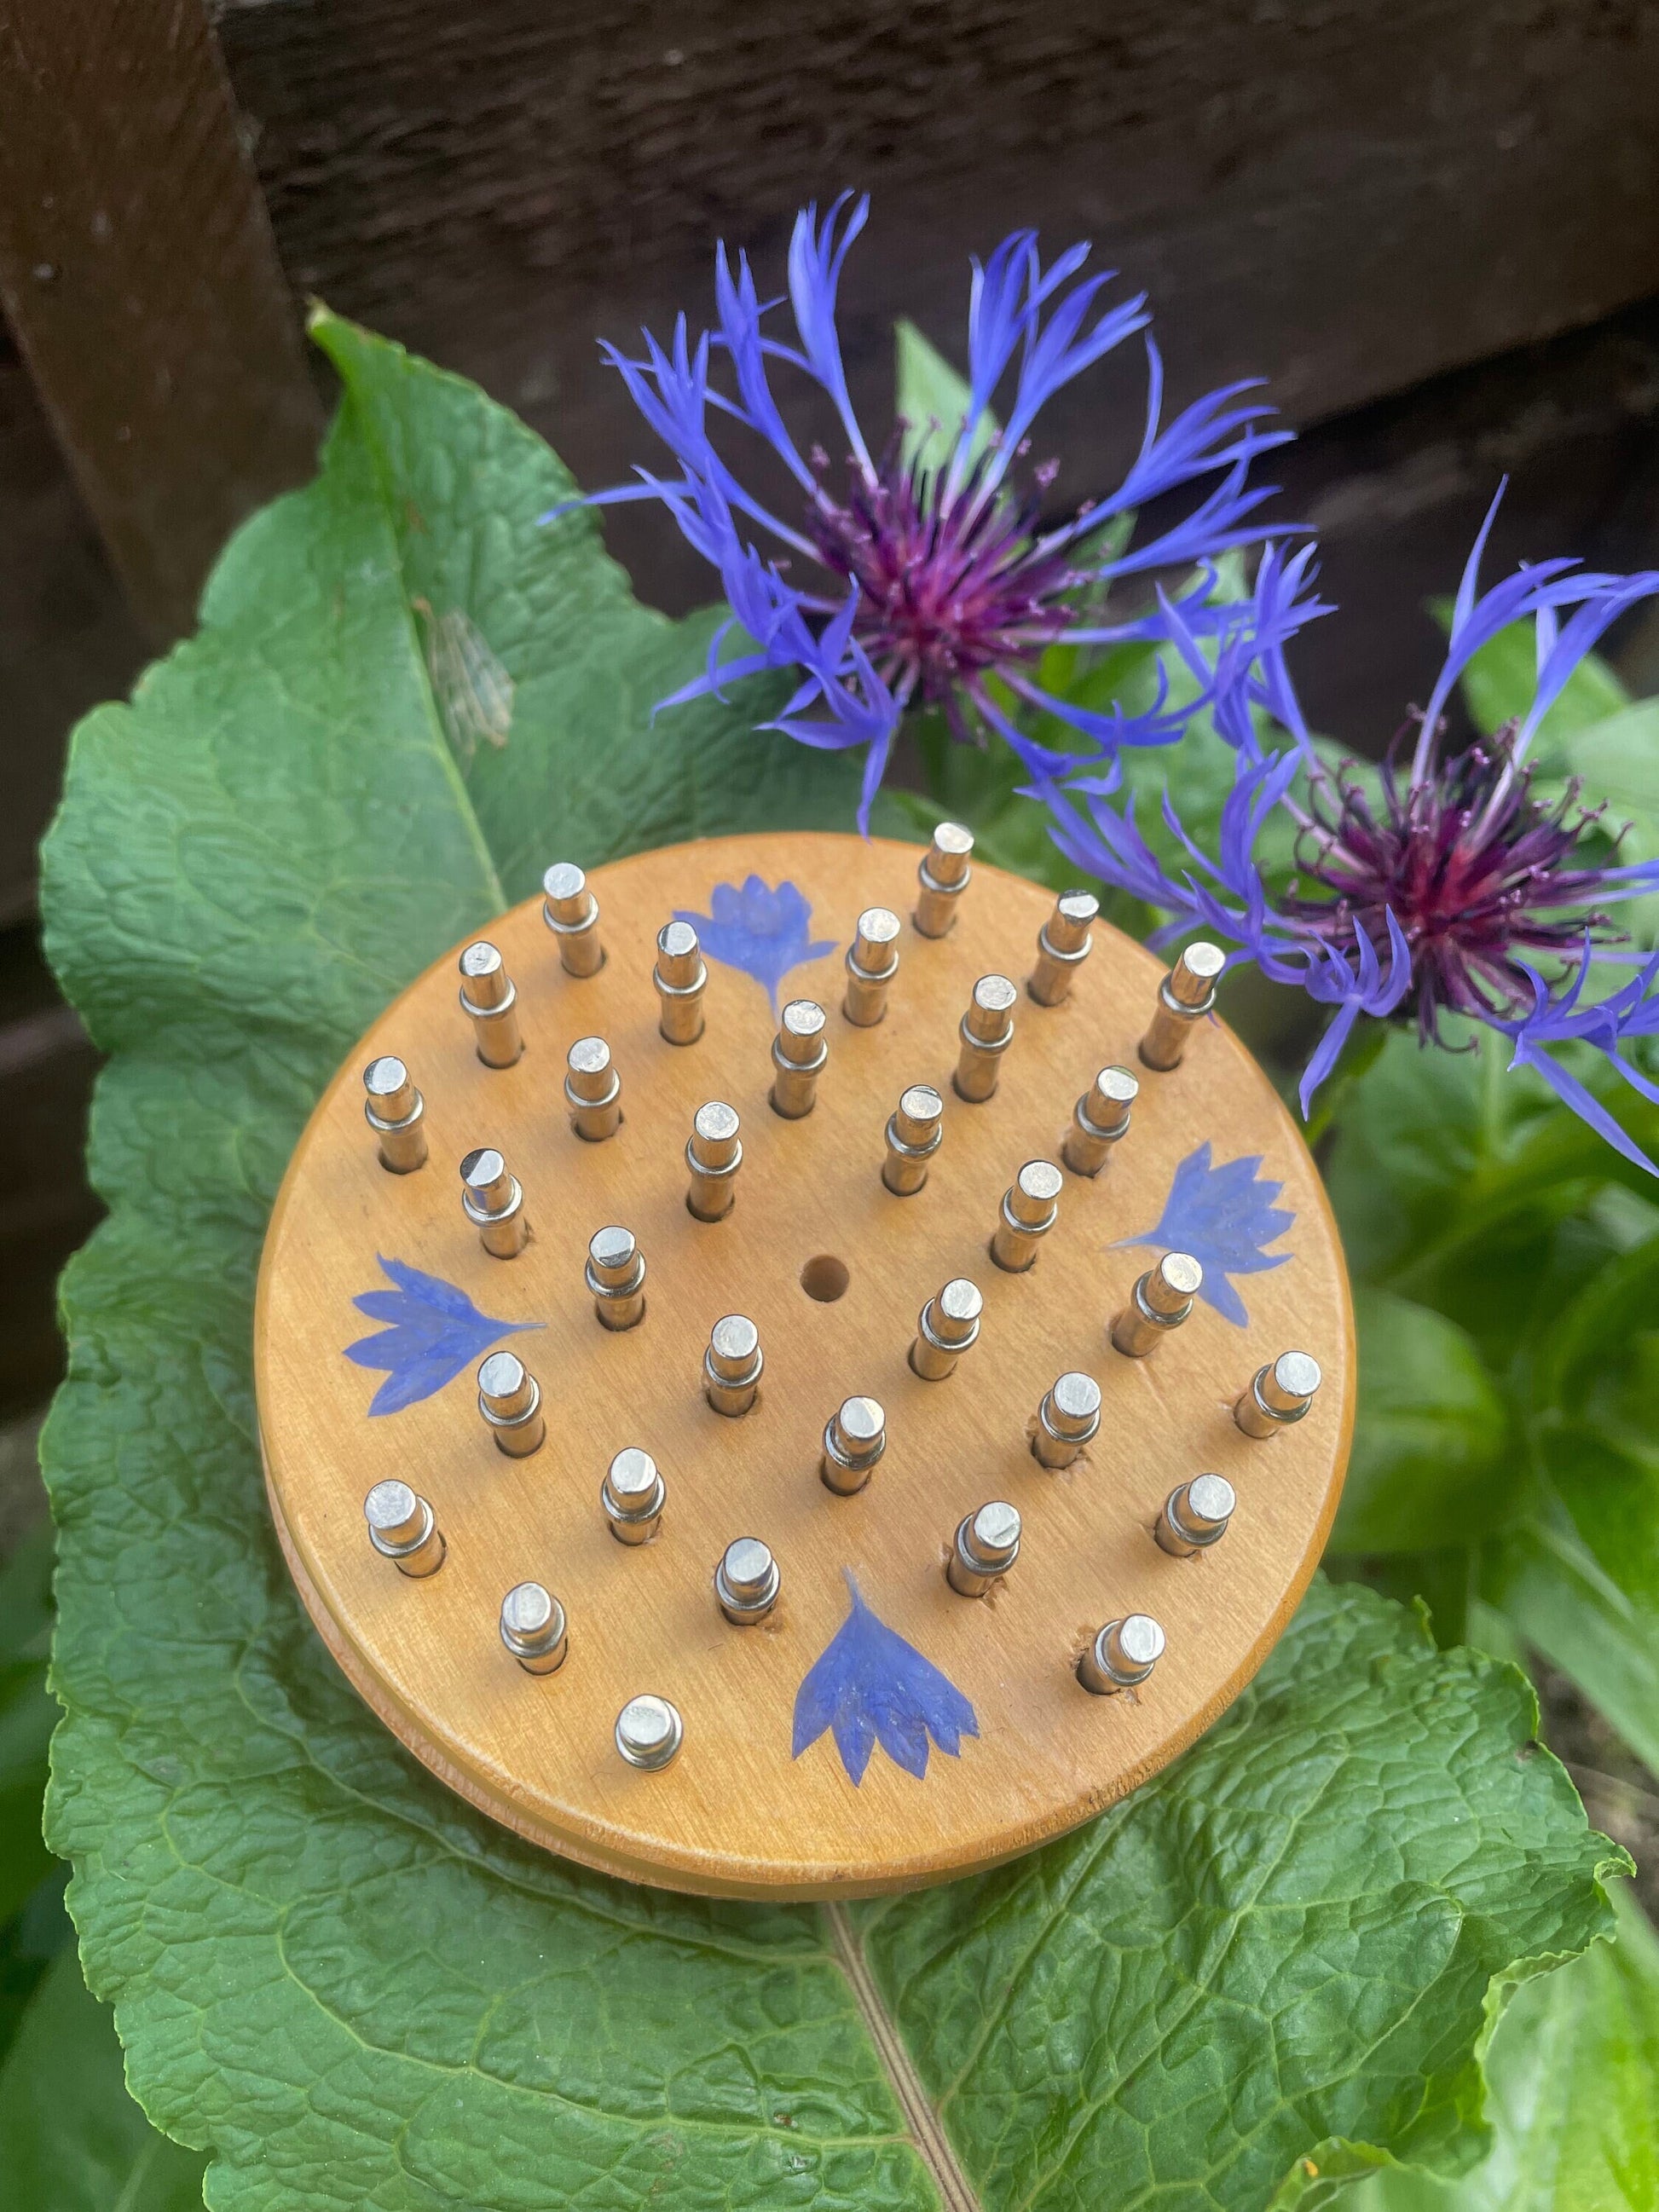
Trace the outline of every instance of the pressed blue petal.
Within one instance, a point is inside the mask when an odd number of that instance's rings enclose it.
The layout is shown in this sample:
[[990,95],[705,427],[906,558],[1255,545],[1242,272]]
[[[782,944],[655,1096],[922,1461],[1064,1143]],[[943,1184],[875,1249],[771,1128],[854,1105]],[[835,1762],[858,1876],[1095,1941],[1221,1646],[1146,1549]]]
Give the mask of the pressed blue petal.
[[435,1393],[501,1337],[544,1327],[544,1323],[505,1321],[483,1315],[459,1287],[400,1261],[380,1256],[379,1265],[398,1287],[394,1291],[372,1291],[353,1299],[358,1310],[390,1326],[344,1346],[345,1356],[356,1364],[387,1373],[368,1408],[372,1417],[392,1413]]
[[979,1735],[973,1705],[943,1674],[870,1609],[848,1572],[849,1612],[841,1628],[801,1681],[793,1711],[792,1754],[798,1758],[828,1729],[832,1732],[845,1769],[854,1785],[860,1783],[878,1740],[895,1763],[920,1779],[926,1775],[930,1745],[957,1756],[962,1737]]
[[1284,1185],[1261,1178],[1262,1158],[1256,1154],[1213,1166],[1208,1139],[1179,1164],[1158,1223],[1142,1234],[1117,1240],[1119,1247],[1147,1245],[1188,1253],[1205,1270],[1200,1296],[1227,1320],[1242,1328],[1249,1320],[1244,1304],[1229,1278],[1266,1271],[1284,1265],[1293,1255],[1265,1250],[1291,1231],[1296,1218],[1293,1211],[1275,1206]]
[[677,908],[674,918],[693,925],[705,955],[753,977],[766,988],[775,1011],[780,983],[793,968],[824,957],[836,949],[836,940],[812,940],[811,934],[811,907],[794,883],[785,881],[774,889],[752,872],[742,886],[719,884],[711,890],[708,914]]

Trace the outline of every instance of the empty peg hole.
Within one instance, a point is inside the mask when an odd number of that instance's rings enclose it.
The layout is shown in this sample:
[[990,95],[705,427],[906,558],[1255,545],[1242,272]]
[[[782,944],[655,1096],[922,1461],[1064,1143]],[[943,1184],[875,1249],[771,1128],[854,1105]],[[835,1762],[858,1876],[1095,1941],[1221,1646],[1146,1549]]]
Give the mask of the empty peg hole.
[[850,1279],[849,1269],[842,1260],[833,1255],[820,1254],[808,1260],[801,1270],[799,1279],[802,1288],[810,1297],[818,1303],[832,1303],[842,1297],[848,1288]]

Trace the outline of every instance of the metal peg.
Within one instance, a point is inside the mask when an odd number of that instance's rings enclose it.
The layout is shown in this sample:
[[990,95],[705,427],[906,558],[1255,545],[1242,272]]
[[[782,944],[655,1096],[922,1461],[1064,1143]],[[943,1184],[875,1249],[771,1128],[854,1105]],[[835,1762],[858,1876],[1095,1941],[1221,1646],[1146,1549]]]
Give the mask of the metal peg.
[[1013,1565],[1020,1549],[1021,1520],[1016,1507],[1004,1501],[993,1501],[964,1517],[957,1529],[946,1571],[950,1586],[962,1596],[982,1598]]
[[596,1314],[602,1325],[612,1332],[623,1332],[637,1325],[645,1313],[646,1261],[631,1231],[618,1224],[602,1227],[591,1237],[585,1270],[586,1285],[595,1303]]
[[1069,994],[1077,971],[1092,947],[1091,927],[1099,915],[1099,901],[1084,890],[1068,890],[1060,893],[1052,916],[1038,933],[1036,964],[1027,982],[1028,994],[1036,1003],[1048,1007],[1058,1006]]
[[612,1458],[601,1486],[601,1503],[614,1538],[633,1547],[648,1542],[656,1534],[665,1501],[665,1484],[651,1455],[638,1447],[626,1447]]
[[1072,1124],[1062,1144],[1061,1160],[1067,1170],[1080,1176],[1095,1177],[1108,1165],[1115,1146],[1128,1133],[1133,1104],[1139,1088],[1137,1079],[1125,1068],[1111,1065],[1098,1071],[1090,1089],[1075,1103]]
[[612,1063],[608,1045],[603,1038],[592,1036],[578,1039],[568,1050],[564,1090],[573,1128],[578,1136],[590,1142],[604,1141],[615,1135],[622,1120],[620,1076]]
[[951,1279],[921,1310],[908,1362],[919,1378],[933,1382],[945,1380],[953,1373],[959,1357],[976,1342],[980,1332],[983,1303],[982,1293],[970,1279]]
[[820,1473],[825,1486],[841,1496],[849,1496],[863,1490],[887,1445],[884,1409],[878,1402],[868,1397],[853,1397],[844,1401],[828,1422],[823,1432]]
[[673,921],[659,931],[653,982],[660,1000],[659,1032],[669,1043],[689,1046],[701,1037],[704,1026],[702,999],[707,981],[707,968],[701,956],[696,932],[688,921]]
[[380,1164],[392,1173],[406,1174],[422,1168],[428,1158],[423,1098],[409,1077],[404,1063],[395,1056],[383,1055],[373,1060],[364,1070],[365,1118],[377,1138]]
[[1099,1431],[1103,1393],[1091,1376],[1079,1371],[1069,1371],[1060,1376],[1041,1401],[1030,1449],[1041,1465],[1053,1472],[1070,1467]]
[[1233,1488],[1224,1479],[1213,1474],[1203,1474],[1170,1492],[1155,1528],[1156,1541],[1165,1553],[1177,1558],[1187,1558],[1217,1543],[1225,1533],[1237,1501]]
[[562,1604],[539,1583],[527,1581],[511,1589],[502,1601],[500,1617],[500,1633],[502,1644],[526,1673],[538,1676],[553,1674],[563,1664],[568,1648],[567,1617]]
[[755,1403],[764,1358],[755,1324],[745,1316],[730,1315],[715,1322],[703,1362],[703,1392],[712,1409],[727,1418],[738,1418],[748,1413]]
[[1001,1201],[1000,1217],[989,1246],[993,1261],[1004,1272],[1026,1272],[1035,1264],[1042,1238],[1052,1229],[1058,1215],[1058,1197],[1064,1182],[1060,1169],[1048,1160],[1033,1160],[1024,1164]]
[[515,1458],[527,1457],[539,1449],[547,1432],[538,1383],[514,1353],[502,1350],[489,1355],[482,1363],[477,1373],[479,1412],[501,1453]]
[[431,1504],[402,1480],[390,1480],[376,1483],[366,1495],[364,1511],[371,1544],[377,1553],[393,1563],[402,1573],[412,1578],[424,1578],[438,1571],[446,1556],[445,1540],[436,1528]]
[[969,861],[974,847],[973,836],[964,826],[947,822],[936,825],[930,846],[918,868],[919,896],[913,915],[914,927],[925,937],[935,939],[945,937],[954,923],[957,904],[971,878]]
[[1146,1681],[1166,1647],[1164,1633],[1158,1621],[1140,1613],[1105,1623],[1076,1666],[1079,1680],[1086,1690],[1101,1696],[1115,1694]]
[[1200,940],[1186,948],[1161,983],[1152,1020],[1138,1049],[1142,1063],[1157,1072],[1172,1071],[1182,1060],[1193,1024],[1210,1014],[1215,1004],[1215,983],[1225,963],[1225,954],[1215,945]]
[[886,1157],[882,1172],[884,1186],[896,1195],[907,1196],[917,1194],[926,1184],[932,1155],[938,1151],[943,1134],[943,1101],[939,1092],[929,1085],[919,1085],[908,1087],[902,1095],[896,1112],[890,1118],[885,1129]]
[[953,1081],[957,1094],[968,1103],[984,1103],[993,1096],[997,1087],[1000,1057],[1012,1041],[1014,1025],[1012,1012],[1017,995],[1015,985],[1004,975],[990,975],[980,978],[974,987],[969,1006],[961,1022],[959,1060]]
[[769,1547],[757,1538],[744,1536],[727,1545],[715,1573],[715,1589],[720,1608],[728,1621],[741,1627],[754,1625],[767,1618],[775,1605],[781,1585],[780,1570]]
[[802,1119],[814,1109],[817,1079],[828,1060],[824,1010],[811,1000],[797,1000],[786,1004],[771,1050],[775,1073],[769,1100],[775,1113],[786,1119]]
[[855,939],[844,957],[848,979],[842,1006],[843,1017],[854,1026],[869,1027],[878,1024],[887,1013],[888,989],[898,965],[899,916],[890,909],[872,906],[858,917]]
[[687,1204],[695,1218],[708,1222],[720,1220],[731,1209],[735,1198],[735,1180],[744,1155],[738,1137],[739,1118],[734,1109],[722,1102],[708,1102],[697,1110],[685,1155],[690,1179]]
[[653,1771],[665,1767],[679,1752],[684,1736],[683,1723],[678,1709],[666,1698],[649,1694],[633,1697],[621,1711],[615,1727],[615,1743],[619,1754],[630,1766]]
[[550,867],[543,876],[544,922],[557,941],[561,963],[565,972],[577,978],[591,977],[604,963],[605,955],[599,928],[599,911],[596,897],[587,888],[584,871],[573,864],[562,861]]
[[499,1259],[516,1258],[527,1243],[531,1229],[524,1211],[522,1189],[516,1177],[508,1171],[503,1156],[495,1148],[484,1147],[468,1153],[460,1164],[464,1209],[468,1219],[477,1228],[485,1251]]
[[1234,1420],[1240,1430],[1256,1440],[1267,1440],[1304,1416],[1322,1378],[1317,1361],[1302,1352],[1288,1352],[1260,1370],[1234,1407]]
[[1170,1252],[1135,1282],[1129,1303],[1111,1324],[1111,1342],[1115,1349],[1127,1356],[1143,1358],[1152,1352],[1164,1336],[1189,1317],[1194,1297],[1203,1281],[1200,1264],[1188,1255]]
[[499,1069],[513,1066],[522,1054],[523,1044],[516,1014],[516,990],[507,973],[500,951],[492,944],[480,940],[466,947],[459,957],[460,1005],[473,1022],[477,1057],[487,1066]]

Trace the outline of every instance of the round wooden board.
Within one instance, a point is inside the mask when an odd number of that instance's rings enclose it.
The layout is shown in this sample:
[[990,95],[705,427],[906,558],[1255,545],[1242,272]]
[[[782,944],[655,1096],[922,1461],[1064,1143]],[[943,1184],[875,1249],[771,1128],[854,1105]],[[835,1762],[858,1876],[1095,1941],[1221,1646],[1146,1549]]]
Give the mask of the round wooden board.
[[[952,932],[932,942],[913,930],[916,848],[800,833],[708,841],[636,856],[594,873],[608,961],[592,980],[565,975],[537,898],[489,929],[517,985],[526,1051],[507,1072],[484,1067],[458,1002],[456,956],[438,962],[377,1020],[329,1086],[289,1164],[264,1250],[256,1326],[257,1394],[272,1510],[300,1591],[328,1646],[373,1710],[447,1784],[522,1835],[600,1870],[691,1892],[792,1897],[879,1893],[988,1867],[1062,1832],[1144,1781],[1211,1724],[1262,1662],[1312,1574],[1337,1502],[1352,1430],[1354,1362],[1349,1290],[1334,1226],[1307,1149],[1258,1066],[1221,1024],[1199,1024],[1181,1068],[1160,1077],[1136,1060],[1163,967],[1106,926],[1061,1007],[1020,999],[996,1097],[974,1107],[951,1093],[959,1019],[981,973],[1027,976],[1049,896],[979,862]],[[830,1058],[811,1116],[789,1123],[768,1109],[775,1018],[764,985],[709,954],[704,1037],[683,1049],[659,1038],[651,975],[657,928],[750,877],[797,885],[811,908],[810,939],[778,996],[815,996],[829,1011]],[[792,1723],[799,1685],[848,1618],[849,1570],[870,1608],[971,1702],[977,1730],[915,1776],[878,1747],[855,1786],[829,1732],[794,1754]],[[1163,1222],[1179,1167],[1199,1196],[1209,1169],[1258,1158],[1260,1271],[1224,1277],[1249,1316],[1243,1326],[1206,1303],[1146,1361],[1117,1355],[1106,1332],[1159,1244],[1130,1243]],[[391,1414],[369,1414],[380,1375],[344,1355],[371,1328],[352,1301],[389,1287],[380,1255],[440,1278],[502,1325],[442,1388]],[[1003,1192],[1028,1158],[1056,1158],[1074,1098],[1109,1061],[1141,1078],[1131,1132],[1098,1180],[1066,1176],[1058,1221],[1030,1273],[1000,1273],[986,1250]],[[387,1051],[403,1057],[425,1097],[430,1160],[407,1177],[384,1171],[362,1115],[362,1066]],[[511,1345],[541,1382],[550,1433],[530,1459],[502,1456],[477,1412],[475,1367],[492,1341]],[[490,1259],[463,1215],[458,1162],[481,1144],[498,1145],[521,1180],[534,1238],[516,1261]],[[436,1577],[407,1579],[370,1548],[362,1505],[372,1483],[395,1475],[431,1501],[449,1552]],[[688,1213],[684,1149],[696,1106],[717,1097],[738,1108],[745,1152],[734,1212],[714,1225]],[[879,902],[906,917],[888,1018],[867,1030],[842,1018],[842,958],[858,912]],[[1162,1622],[1169,1648],[1142,1691],[1099,1698],[1079,1686],[1074,1662],[1102,1621],[1135,1610]],[[1326,1380],[1306,1419],[1264,1444],[1237,1430],[1230,1407],[1261,1364],[1292,1346],[1315,1354]],[[588,1237],[611,1221],[632,1228],[649,1262],[646,1320],[622,1335],[600,1328],[582,1277]],[[925,1191],[901,1200],[880,1182],[884,1123],[905,1085],[925,1080],[945,1094],[945,1133]],[[987,1600],[955,1595],[942,1569],[958,1520],[997,1497],[1024,1516],[1021,1557]],[[945,1383],[917,1379],[906,1359],[923,1301],[957,1273],[985,1292],[981,1339]],[[1047,1474],[1028,1449],[1038,1400],[1060,1371],[1090,1371],[1105,1395],[1100,1435],[1072,1469]],[[715,1415],[700,1394],[701,1364],[713,1322],[734,1310],[757,1322],[767,1361],[760,1404],[738,1421]],[[1206,1469],[1231,1480],[1239,1505],[1221,1544],[1188,1561],[1167,1557],[1150,1533],[1170,1487]],[[853,1393],[886,1407],[889,1447],[861,1495],[832,1496],[817,1475],[825,1419]],[[643,1548],[612,1540],[598,1496],[610,1456],[629,1443],[652,1451],[669,1488],[660,1534]],[[623,1082],[622,1131],[591,1146],[569,1128],[562,1087],[568,1047],[587,1033],[606,1037]],[[567,1606],[570,1656],[550,1677],[525,1674],[497,1638],[502,1593],[533,1577]],[[734,1628],[717,1611],[711,1577],[727,1540],[759,1534],[781,1562],[782,1599],[762,1627]],[[662,1772],[630,1769],[612,1744],[619,1708],[642,1691],[670,1697],[684,1717],[684,1748]],[[827,1254],[849,1270],[845,1295],[818,1304],[801,1286],[804,1264]]]

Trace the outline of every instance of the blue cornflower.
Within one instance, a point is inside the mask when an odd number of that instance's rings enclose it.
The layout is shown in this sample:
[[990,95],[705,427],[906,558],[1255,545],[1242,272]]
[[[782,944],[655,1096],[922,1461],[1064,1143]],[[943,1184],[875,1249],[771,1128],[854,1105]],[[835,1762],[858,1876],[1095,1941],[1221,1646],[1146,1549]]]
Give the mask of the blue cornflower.
[[[1165,796],[1164,819],[1192,866],[1167,870],[1135,824],[1133,799],[1115,804],[1113,771],[1041,779],[1031,789],[1054,809],[1055,843],[1079,866],[1173,915],[1166,936],[1197,927],[1231,941],[1274,981],[1297,984],[1337,1011],[1301,1079],[1304,1113],[1363,1014],[1383,1018],[1410,1008],[1424,1042],[1440,1042],[1443,1016],[1466,1016],[1510,1040],[1512,1065],[1532,1065],[1568,1103],[1630,1159],[1653,1167],[1602,1105],[1551,1053],[1566,1042],[1594,1045],[1643,1097],[1659,1102],[1659,1089],[1624,1056],[1623,1045],[1659,1028],[1659,959],[1617,991],[1584,1000],[1587,982],[1598,963],[1632,958],[1607,909],[1659,887],[1659,862],[1614,866],[1596,859],[1589,841],[1601,813],[1579,808],[1576,781],[1552,803],[1534,795],[1528,751],[1540,721],[1587,653],[1622,611],[1659,591],[1659,571],[1621,576],[1588,573],[1565,558],[1523,567],[1481,594],[1478,567],[1504,491],[1501,486],[1468,556],[1454,608],[1447,655],[1424,710],[1408,720],[1379,773],[1328,767],[1311,741],[1285,665],[1284,647],[1307,620],[1332,611],[1312,598],[1311,548],[1265,551],[1253,597],[1238,607],[1165,608],[1175,644],[1194,671],[1217,732],[1235,749],[1235,776],[1213,856],[1199,848]],[[1537,675],[1528,710],[1487,740],[1448,753],[1443,712],[1459,678],[1480,648],[1522,618],[1535,625]],[[1271,886],[1257,852],[1264,831],[1277,815],[1294,823],[1297,873],[1283,890]],[[1283,752],[1265,750],[1259,730],[1275,723],[1291,740]]]
[[[823,217],[811,205],[796,220],[787,263],[794,342],[763,329],[778,301],[762,302],[746,256],[716,255],[717,327],[690,341],[683,315],[666,349],[646,332],[643,359],[603,348],[649,426],[672,454],[673,471],[592,496],[591,505],[653,498],[666,507],[688,541],[718,570],[732,613],[712,641],[705,672],[661,705],[693,698],[763,670],[792,669],[799,683],[770,726],[816,748],[868,746],[860,819],[865,825],[902,711],[911,704],[940,709],[958,738],[999,731],[1036,774],[1055,774],[1070,757],[1038,745],[1014,719],[1021,706],[1054,715],[1097,746],[1172,741],[1182,725],[1158,703],[1139,716],[1090,712],[1043,690],[1034,672],[1044,650],[1058,640],[1098,643],[1142,632],[1099,620],[1104,588],[1125,576],[1194,563],[1263,534],[1249,519],[1273,488],[1246,486],[1249,461],[1291,434],[1258,427],[1270,408],[1241,401],[1247,382],[1211,392],[1161,428],[1162,368],[1150,338],[1148,410],[1140,451],[1117,489],[1049,525],[1041,516],[1057,466],[1045,462],[1015,485],[1038,411],[1057,391],[1151,322],[1143,295],[1109,306],[1101,299],[1112,272],[1081,277],[1089,247],[1075,245],[1044,269],[1033,231],[1016,231],[972,270],[968,405],[934,464],[931,441],[907,459],[902,422],[875,455],[852,410],[836,331],[836,297],[845,255],[866,222],[868,201],[843,194]],[[775,398],[770,375],[780,366],[809,380],[830,404],[848,454],[842,486],[822,445],[802,455]],[[747,489],[715,447],[713,422],[735,424],[763,441],[793,479],[797,511],[778,514]],[[1148,501],[1207,476],[1218,478],[1188,515],[1136,550],[1110,550],[1102,533]],[[993,428],[992,399],[1010,383],[1005,425]]]

